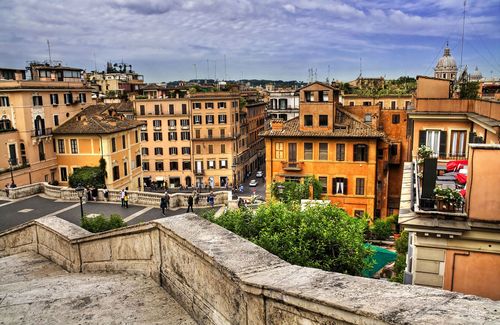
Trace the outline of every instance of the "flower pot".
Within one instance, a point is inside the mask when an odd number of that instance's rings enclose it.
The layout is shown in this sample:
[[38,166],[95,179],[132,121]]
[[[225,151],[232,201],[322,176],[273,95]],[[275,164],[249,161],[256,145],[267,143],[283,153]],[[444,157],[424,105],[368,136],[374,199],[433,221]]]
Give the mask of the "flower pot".
[[439,200],[439,199],[436,201],[437,205],[437,210],[443,212],[454,212],[455,210],[455,206],[453,203],[444,201],[445,200]]

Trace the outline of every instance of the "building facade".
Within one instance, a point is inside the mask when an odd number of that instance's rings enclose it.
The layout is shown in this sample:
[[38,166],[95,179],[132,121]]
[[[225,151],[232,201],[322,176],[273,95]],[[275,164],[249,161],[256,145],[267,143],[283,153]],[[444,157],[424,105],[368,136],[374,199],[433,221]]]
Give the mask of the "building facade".
[[299,114],[299,92],[295,90],[274,90],[269,92],[269,101],[266,113],[266,117],[270,119],[273,118],[279,118],[285,121],[289,120],[298,116]]
[[[9,74],[9,78],[0,79],[0,182],[7,183],[14,182],[17,186],[38,182],[52,182],[59,181],[53,132],[57,127],[72,117],[90,104],[91,98],[91,90],[82,81],[82,69],[32,62],[25,72],[18,70]],[[8,69],[3,69],[5,78]],[[12,176],[9,174],[12,168]]]
[[88,107],[64,123],[54,131],[54,142],[56,146],[58,171],[60,183],[64,186],[69,184],[69,177],[78,169],[86,166],[91,167],[98,167],[102,158],[106,163],[105,184],[108,189],[125,189],[137,191],[142,189],[141,144],[139,130],[145,123],[141,121],[127,119],[122,115],[117,114],[114,105],[101,104]]

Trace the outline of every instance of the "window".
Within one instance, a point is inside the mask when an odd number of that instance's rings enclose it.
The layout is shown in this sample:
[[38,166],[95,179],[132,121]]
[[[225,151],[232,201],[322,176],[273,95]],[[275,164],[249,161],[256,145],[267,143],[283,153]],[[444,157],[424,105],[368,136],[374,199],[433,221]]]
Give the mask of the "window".
[[339,161],[344,161],[345,159],[345,144],[336,144],[336,160]]
[[161,128],[162,121],[160,120],[153,120],[153,127],[156,128]]
[[176,141],[177,139],[177,132],[168,132],[168,137],[169,141]]
[[63,139],[59,139],[57,140],[58,146],[58,153],[65,153],[65,144]]
[[196,154],[201,154],[201,145],[196,145],[195,150]]
[[225,129],[220,129],[220,138],[225,138]]
[[214,115],[206,115],[206,124],[213,124],[214,122]]
[[364,103],[363,101],[363,106],[371,106],[371,102],[369,101],[365,101]]
[[0,120],[0,130],[10,130],[12,127],[11,122],[8,118],[7,120],[7,116],[4,115]]
[[141,148],[141,154],[143,155],[147,155],[145,156],[149,155],[149,148]]
[[209,154],[213,154],[213,145],[208,145],[208,152]]
[[86,103],[86,94],[84,93],[79,93],[79,102],[82,103]]
[[354,101],[350,101],[349,104],[349,106],[355,106],[355,102]]
[[435,154],[439,154],[440,152],[441,131],[437,130],[426,130],[425,133],[425,144],[426,146],[431,148]]
[[208,160],[207,163],[207,168],[210,169],[215,169],[215,160]]
[[194,115],[193,118],[193,124],[202,124],[202,116],[198,115]]
[[206,102],[205,105],[205,109],[213,109],[214,107],[214,103],[212,102]]
[[181,150],[183,155],[190,155],[191,151],[190,152],[190,147],[182,147],[182,149]]
[[222,154],[226,153],[225,148],[225,144],[221,144],[221,148],[220,151]]
[[57,151],[56,144],[56,140],[54,139],[52,140],[53,146],[53,152],[56,153]]
[[312,160],[313,158],[313,144],[311,143],[304,143],[304,160]]
[[34,96],[32,97],[33,101],[33,106],[42,106],[43,104],[42,96]]
[[78,139],[70,139],[71,152],[72,154],[76,154],[78,153],[77,140]]
[[169,114],[173,115],[174,113],[174,105],[173,104],[169,104]]
[[161,147],[155,147],[154,150],[154,154],[157,155],[163,155],[163,148]]
[[392,117],[392,124],[399,124],[400,122],[400,114],[393,114]]
[[328,91],[319,91],[318,94],[318,101],[321,102],[328,102]]
[[328,115],[319,115],[319,126],[328,126]]
[[142,164],[142,168],[144,171],[148,171],[150,170],[150,166],[148,161],[143,161]]
[[283,143],[282,142],[279,142],[275,143],[275,159],[283,159],[284,157],[283,147]]
[[187,104],[182,104],[181,108],[182,106],[182,113],[183,115],[187,114]]
[[181,132],[181,140],[190,140],[190,132],[188,131],[185,131]]
[[161,115],[162,113],[161,105],[158,104],[154,105],[155,116],[156,115]]
[[335,194],[342,194],[346,195],[347,193],[347,179],[345,178],[337,177],[332,179],[332,193]]
[[187,160],[188,161],[183,161],[182,164],[182,169],[185,170],[191,170],[191,161]]
[[238,108],[239,102],[237,101],[233,101],[232,104],[233,109],[234,108]]
[[223,115],[219,115],[218,118],[218,123],[221,124],[226,124],[227,122],[227,117],[224,113]]
[[319,146],[319,160],[328,160],[328,143],[320,143]]
[[228,166],[227,160],[223,159],[219,160],[219,168],[222,169],[226,169]]
[[370,123],[372,120],[372,115],[368,113],[364,115],[364,122],[366,123]]
[[304,93],[305,97],[305,101],[308,102],[313,102],[314,100],[314,96],[312,92],[310,91],[305,91]]
[[176,120],[170,119],[172,120],[168,120],[168,124],[169,128],[176,128]]
[[176,147],[170,147],[169,150],[169,154],[172,155],[177,155],[178,153],[178,148]]
[[354,217],[358,218],[362,218],[365,212],[363,211],[365,210],[354,210]]
[[321,177],[321,175],[318,179],[322,186],[322,193],[325,194],[327,193],[327,177]]
[[122,149],[126,149],[126,136],[124,135],[122,135]]
[[58,115],[55,115],[53,116],[54,120],[54,126],[59,126],[59,120]]
[[207,132],[208,137],[207,135],[207,137],[210,139],[213,138],[213,131],[212,129],[208,129]]
[[65,182],[68,181],[67,168],[65,167],[60,167],[60,175],[61,181]]
[[64,94],[64,103],[67,105],[69,105],[73,103],[73,98],[71,93],[68,93]]
[[304,115],[304,126],[312,126],[313,124],[313,116],[311,115]]
[[50,99],[51,105],[54,105],[55,106],[59,104],[59,99],[58,94],[50,94]]
[[196,129],[195,132],[195,138],[199,139],[201,136],[201,131],[200,129]]
[[163,161],[155,161],[155,170],[158,171],[163,171],[164,169],[164,165]]
[[465,155],[466,143],[465,138],[466,140],[466,131],[451,131],[451,149],[450,156],[453,157],[464,157]]
[[119,170],[119,166],[115,166],[112,168],[113,174],[113,180],[118,180],[120,177]]
[[194,102],[192,105],[193,109],[201,109],[201,103],[199,102]]
[[161,141],[163,140],[162,133],[163,132],[155,132],[153,133],[154,139],[154,141]]
[[136,129],[134,132],[135,139],[135,143],[138,143],[139,141],[138,136],[138,132]]
[[111,139],[112,152],[116,152],[116,139],[114,138]]
[[377,159],[384,159],[384,150],[382,149],[377,149]]
[[182,119],[181,121],[180,119],[180,124],[182,128],[190,127],[189,126],[189,119]]
[[221,109],[225,109],[226,107],[226,102],[218,102],[218,108]]
[[176,161],[170,161],[170,170],[173,171],[177,171],[178,169],[178,162]]
[[[80,78],[81,76],[81,72],[79,71],[74,71],[64,70],[63,72],[63,76],[66,78]],[[50,77],[50,73],[51,72],[47,71],[49,73],[47,77]]]
[[136,168],[140,166],[141,166],[141,157],[140,155],[136,155],[135,166],[135,167],[133,165],[133,168]]
[[389,147],[389,152],[391,156],[396,156],[398,153],[398,145],[396,144],[390,144]]
[[141,141],[147,142],[148,140],[148,133],[146,132],[141,132]]
[[396,109],[396,101],[391,101],[391,109]]
[[127,176],[128,174],[128,166],[126,161],[123,163],[124,167],[124,176]]
[[365,187],[365,179],[363,178],[356,178],[356,195],[364,195]]
[[140,105],[140,115],[145,115],[145,106],[144,105]]
[[368,146],[364,144],[358,144],[354,145],[354,161],[368,161]]
[[0,107],[10,106],[9,101],[9,97],[7,96],[0,96]]

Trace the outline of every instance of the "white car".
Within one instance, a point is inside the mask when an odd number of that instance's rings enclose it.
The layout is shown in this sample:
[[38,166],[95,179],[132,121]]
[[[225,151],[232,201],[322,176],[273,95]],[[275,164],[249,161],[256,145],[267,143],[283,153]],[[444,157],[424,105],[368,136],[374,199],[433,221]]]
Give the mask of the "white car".
[[261,171],[257,171],[256,176],[258,178],[262,178],[263,176],[263,172]]
[[258,183],[255,179],[253,180],[251,180],[249,184],[250,187],[256,187]]

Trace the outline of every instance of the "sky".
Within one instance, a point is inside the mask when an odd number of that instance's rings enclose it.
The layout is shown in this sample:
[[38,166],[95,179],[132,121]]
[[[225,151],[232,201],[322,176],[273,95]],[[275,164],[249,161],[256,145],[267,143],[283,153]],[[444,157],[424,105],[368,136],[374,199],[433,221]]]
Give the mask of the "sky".
[[[362,76],[394,78],[401,76],[432,75],[433,69],[447,42],[458,65],[460,61],[462,32],[463,0],[358,0],[354,1],[322,0],[64,0],[0,0],[0,67],[24,68],[27,61],[49,59],[47,40],[51,41],[51,60],[61,60],[66,65],[92,70],[104,70],[107,61],[129,63],[149,82],[211,78],[224,79],[272,79],[308,81],[308,69],[313,69],[316,80],[353,80],[362,72]],[[469,0],[466,4],[465,33],[462,62],[472,71],[477,65],[485,77],[500,76],[500,0]]]

